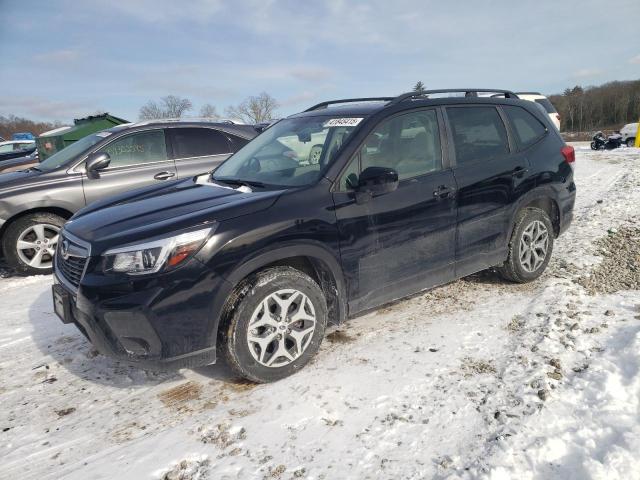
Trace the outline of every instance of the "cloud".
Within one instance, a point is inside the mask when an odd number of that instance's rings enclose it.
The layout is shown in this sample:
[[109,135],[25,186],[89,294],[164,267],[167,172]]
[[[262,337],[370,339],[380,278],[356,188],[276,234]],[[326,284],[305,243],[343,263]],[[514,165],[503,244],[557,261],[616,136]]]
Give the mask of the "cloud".
[[588,78],[595,77],[600,75],[604,72],[603,71],[599,69],[595,69],[585,68],[573,72],[572,76],[575,78]]
[[75,62],[83,56],[79,50],[70,48],[68,49],[60,49],[36,54],[33,58],[35,62],[51,64],[67,64]]
[[130,0],[110,2],[99,0],[85,1],[82,8],[86,9],[88,4],[109,14],[124,16],[148,24],[161,23],[165,24],[189,21],[200,23],[206,23],[219,13],[222,7],[222,0],[191,0],[187,2],[172,0]]
[[10,98],[0,98],[0,112],[4,115],[9,115],[14,114],[18,116],[23,116],[49,120],[63,120],[75,118],[80,118],[101,109],[93,102],[65,101],[54,101],[36,97],[16,97]]
[[636,55],[638,56],[632,57],[630,60],[629,58],[629,63],[632,64],[640,64],[640,55]]

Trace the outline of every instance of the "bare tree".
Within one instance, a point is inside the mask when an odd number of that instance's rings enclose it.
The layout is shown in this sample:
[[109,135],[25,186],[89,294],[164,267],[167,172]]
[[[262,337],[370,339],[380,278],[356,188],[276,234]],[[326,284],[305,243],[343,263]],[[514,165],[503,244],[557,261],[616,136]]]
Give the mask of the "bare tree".
[[183,98],[173,95],[169,95],[161,98],[160,102],[150,101],[141,108],[139,114],[140,119],[180,118],[187,111],[191,110],[193,107],[191,102],[188,98]]
[[200,110],[200,117],[205,118],[219,119],[220,118],[217,112],[216,107],[212,105],[207,103],[208,104],[203,105]]
[[225,109],[225,115],[231,118],[236,118],[248,123],[259,123],[273,120],[275,112],[279,105],[275,98],[265,92],[257,96],[250,96],[237,106],[230,106]]

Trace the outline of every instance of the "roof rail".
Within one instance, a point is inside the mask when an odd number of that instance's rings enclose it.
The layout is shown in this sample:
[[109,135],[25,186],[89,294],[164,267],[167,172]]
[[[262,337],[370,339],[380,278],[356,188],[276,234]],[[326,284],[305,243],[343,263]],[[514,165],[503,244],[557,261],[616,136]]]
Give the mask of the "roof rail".
[[478,93],[482,92],[485,93],[497,93],[504,94],[506,98],[519,98],[516,94],[510,90],[494,89],[461,88],[449,89],[427,90],[420,92],[411,92],[400,95],[390,101],[390,105],[396,104],[406,100],[423,97],[428,97],[432,94],[448,93],[452,93],[456,92],[460,93],[464,92],[466,97],[478,97]]
[[311,107],[304,111],[308,112],[321,109],[326,108],[330,105],[334,104],[347,103],[366,102],[375,101],[384,101],[389,102],[395,99],[393,97],[367,97],[363,98],[358,98],[346,99],[334,100],[322,102]]
[[543,95],[539,92],[532,92],[534,91],[528,92],[524,92],[524,91],[522,92],[514,92],[518,95],[522,94],[525,95],[525,94],[532,95]]

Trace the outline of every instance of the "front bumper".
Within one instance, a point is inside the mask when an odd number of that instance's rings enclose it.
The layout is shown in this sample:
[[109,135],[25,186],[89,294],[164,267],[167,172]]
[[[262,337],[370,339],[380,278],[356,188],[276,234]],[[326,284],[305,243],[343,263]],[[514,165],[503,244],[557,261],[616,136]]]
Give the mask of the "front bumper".
[[214,363],[216,359],[216,336],[219,314],[224,303],[221,298],[229,288],[226,280],[215,276],[198,261],[194,259],[175,271],[150,278],[86,274],[77,289],[72,288],[56,268],[54,272],[54,289],[62,289],[68,302],[63,321],[75,324],[99,351],[124,363],[154,370],[164,370],[180,368],[190,368]]

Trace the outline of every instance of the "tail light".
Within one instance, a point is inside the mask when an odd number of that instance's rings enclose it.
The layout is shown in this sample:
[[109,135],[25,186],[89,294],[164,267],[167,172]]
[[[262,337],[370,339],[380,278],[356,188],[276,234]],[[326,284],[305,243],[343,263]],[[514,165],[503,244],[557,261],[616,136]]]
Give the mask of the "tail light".
[[565,162],[570,164],[575,162],[575,152],[574,147],[565,145],[561,150],[562,155],[564,156]]

